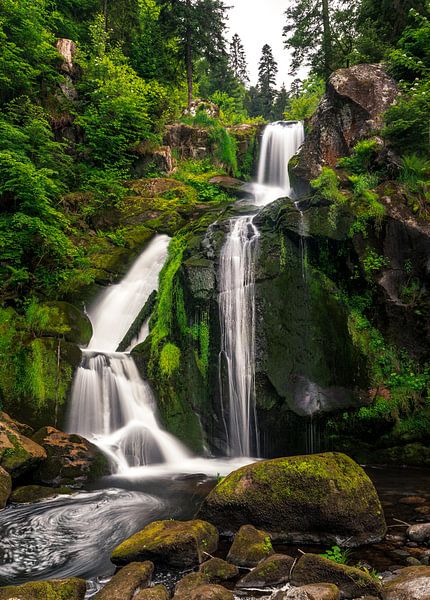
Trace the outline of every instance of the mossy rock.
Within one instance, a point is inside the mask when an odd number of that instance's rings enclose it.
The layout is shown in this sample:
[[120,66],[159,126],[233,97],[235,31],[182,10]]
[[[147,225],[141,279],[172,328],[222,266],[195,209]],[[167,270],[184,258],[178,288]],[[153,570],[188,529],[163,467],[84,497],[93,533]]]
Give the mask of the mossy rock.
[[291,584],[298,587],[310,584],[327,583],[335,584],[339,588],[342,598],[356,598],[367,595],[374,595],[379,597],[381,590],[381,583],[366,572],[358,568],[336,563],[320,555],[310,554],[305,554],[298,561],[293,571],[291,579]]
[[249,573],[244,576],[237,584],[237,588],[254,589],[264,588],[278,586],[289,582],[292,568],[295,562],[293,558],[287,555],[279,554],[274,554],[261,562]]
[[54,309],[52,320],[45,328],[45,333],[49,336],[55,336],[61,328],[65,328],[64,338],[69,342],[77,344],[80,346],[87,346],[92,336],[92,326],[88,317],[80,310],[75,306],[67,302],[61,301],[52,301],[44,304],[49,308]]
[[138,562],[128,564],[117,572],[101,591],[94,596],[94,600],[133,600],[139,590],[149,586],[154,569],[153,562],[147,561],[142,563]]
[[[340,589],[335,584],[322,583],[320,584],[313,584],[291,589],[287,593],[276,594],[275,600],[340,600]],[[377,600],[375,597],[361,597],[361,600]]]
[[219,585],[213,584],[205,584],[197,587],[191,590],[187,596],[174,596],[174,599],[179,600],[179,598],[186,600],[234,600],[234,596],[231,591]]
[[200,565],[200,571],[207,577],[209,581],[213,582],[224,581],[228,581],[235,578],[239,575],[239,571],[238,567],[225,561],[220,558],[212,558]]
[[135,596],[133,600],[170,600],[170,595],[167,589],[164,585],[155,585],[155,586],[142,590]]
[[36,485],[29,485],[16,488],[13,492],[9,500],[14,503],[21,504],[38,502],[58,495],[69,495],[73,493],[73,490],[66,486],[55,488]]
[[4,469],[0,466],[0,509],[3,509],[5,507],[11,493],[12,487],[12,482],[10,474]]
[[47,456],[46,452],[43,447],[31,439],[25,436],[20,433],[20,423],[15,424],[13,420],[6,414],[7,419],[0,421],[0,465],[15,478],[19,477],[45,460]]
[[188,600],[191,591],[200,586],[209,583],[210,581],[209,577],[205,573],[201,572],[194,572],[186,575],[176,584],[174,597],[178,600],[181,599]]
[[404,465],[426,467],[430,467],[430,447],[424,445],[420,443],[412,443],[402,446],[398,446],[379,450],[373,454],[370,459],[372,463],[377,464]]
[[251,525],[246,525],[241,527],[235,537],[227,557],[228,561],[240,567],[253,567],[266,558],[274,553],[270,537],[266,532],[257,529]]
[[68,579],[32,582],[16,586],[8,586],[0,588],[0,600],[84,600],[86,591],[86,584],[85,580],[74,578]]
[[114,564],[123,565],[134,561],[151,560],[157,565],[161,565],[180,568],[194,566],[203,562],[205,557],[205,553],[213,553],[218,547],[218,532],[214,526],[202,520],[196,520],[184,522],[168,520],[166,521],[157,521],[150,524],[141,531],[127,539],[114,549],[111,559]]
[[199,516],[217,525],[223,532],[236,531],[244,524],[252,524],[267,531],[272,539],[293,543],[320,543],[325,545],[341,543],[352,547],[381,540],[386,532],[386,525],[381,505],[373,484],[362,468],[346,455],[338,453],[325,453],[308,456],[298,456],[262,461],[245,466],[233,472],[220,482],[205,500],[199,512]]
[[428,600],[430,597],[430,567],[426,566],[418,566],[402,569],[396,573],[396,577],[384,585],[382,596],[384,600]]

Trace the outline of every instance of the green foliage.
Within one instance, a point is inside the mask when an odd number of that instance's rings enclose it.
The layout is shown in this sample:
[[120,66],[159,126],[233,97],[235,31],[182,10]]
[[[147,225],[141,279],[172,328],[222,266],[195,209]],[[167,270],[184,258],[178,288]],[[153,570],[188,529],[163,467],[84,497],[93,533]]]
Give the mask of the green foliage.
[[358,142],[354,148],[351,156],[342,158],[339,161],[339,166],[357,175],[366,174],[371,170],[378,152],[378,142],[374,139],[368,139]]
[[179,348],[175,345],[171,343],[166,343],[163,347],[160,354],[160,367],[161,373],[165,376],[170,377],[179,369],[181,356],[181,352]]
[[347,565],[350,559],[351,551],[347,549],[343,549],[336,545],[322,554],[323,557],[332,561],[336,563],[341,564]]
[[372,249],[368,249],[368,250],[362,261],[364,271],[367,277],[371,279],[375,272],[378,272],[389,265],[389,263],[385,257],[377,253]]
[[318,192],[318,194],[322,199],[334,202],[338,204],[345,204],[346,198],[340,190],[340,182],[334,170],[323,166],[321,174],[319,177],[311,181],[312,188]]
[[216,126],[211,129],[209,139],[212,151],[215,158],[225,168],[234,176],[238,174],[237,155],[237,147],[234,139],[224,127],[220,126]]
[[311,118],[315,111],[325,91],[325,86],[322,78],[311,76],[295,87],[294,94],[290,96],[284,114],[284,118],[288,120],[295,120],[304,121]]
[[430,160],[427,158],[419,156],[415,154],[405,155],[402,159],[402,168],[398,179],[406,186],[407,190],[422,197],[427,203],[430,203]]

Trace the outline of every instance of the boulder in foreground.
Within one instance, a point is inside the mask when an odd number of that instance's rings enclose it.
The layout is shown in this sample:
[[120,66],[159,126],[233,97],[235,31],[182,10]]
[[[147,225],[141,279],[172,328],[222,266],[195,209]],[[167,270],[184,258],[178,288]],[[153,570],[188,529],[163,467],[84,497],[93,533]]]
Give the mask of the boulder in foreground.
[[362,468],[346,455],[338,453],[326,453],[310,456],[299,456],[262,461],[245,466],[235,471],[220,482],[204,501],[198,516],[213,523],[225,533],[237,531],[241,526],[249,523],[268,532],[272,540],[293,543],[316,543],[324,545],[336,544],[350,547],[380,541],[386,533],[386,524],[381,505],[374,486]]
[[94,596],[94,600],[133,600],[137,592],[146,587],[150,584],[154,566],[150,561],[140,563],[132,563],[127,565],[114,575],[104,588]]
[[384,600],[429,600],[430,596],[430,567],[426,566],[416,567],[410,567],[402,569],[398,572],[396,577],[387,583],[384,588],[382,596]]
[[206,557],[205,553],[212,554],[218,547],[218,531],[213,525],[201,520],[196,520],[185,522],[167,520],[153,522],[140,531],[123,542],[113,550],[111,559],[114,564],[122,565],[137,561],[151,560],[157,565],[181,568],[194,566],[203,562]]
[[320,555],[310,554],[305,554],[299,560],[292,573],[291,584],[298,587],[313,584],[318,584],[322,582],[336,585],[340,591],[340,597],[350,599],[357,598],[368,595],[373,595],[379,597],[381,590],[381,586],[380,582],[364,571],[358,568],[336,563]]
[[274,554],[261,562],[249,573],[244,576],[237,584],[237,588],[247,589],[261,589],[278,586],[289,582],[293,566],[295,562],[293,558],[287,555],[279,554]]
[[241,567],[253,567],[266,558],[274,553],[270,537],[266,532],[257,529],[251,525],[245,525],[240,528],[239,532],[235,535],[234,540],[227,557],[227,561]]
[[0,589],[0,600],[84,600],[86,589],[86,584],[85,580],[74,578],[69,579],[32,582],[17,586],[7,586]]

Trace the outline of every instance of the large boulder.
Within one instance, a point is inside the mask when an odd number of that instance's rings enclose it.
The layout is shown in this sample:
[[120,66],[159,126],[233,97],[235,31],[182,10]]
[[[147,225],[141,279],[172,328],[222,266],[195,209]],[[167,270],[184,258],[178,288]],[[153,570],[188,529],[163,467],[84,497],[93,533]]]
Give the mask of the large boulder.
[[12,486],[12,482],[10,474],[4,469],[0,466],[0,509],[3,509],[5,507],[11,492]]
[[142,563],[132,563],[125,566],[117,573],[113,577],[103,589],[94,596],[94,600],[133,600],[137,592],[142,588],[147,587],[150,583],[154,567],[153,563],[147,561]]
[[127,539],[114,549],[111,559],[114,564],[123,565],[134,561],[151,560],[157,565],[181,568],[190,567],[200,564],[204,561],[206,553],[211,554],[218,548],[218,532],[214,526],[202,520],[197,520],[182,522],[171,520],[157,521],[150,524],[141,531]]
[[0,465],[15,478],[32,469],[44,460],[47,456],[45,449],[40,445],[20,432],[25,431],[31,434],[31,429],[13,420],[5,413],[0,413]]
[[382,595],[383,600],[429,600],[430,596],[430,567],[426,566],[408,567],[399,571],[396,577],[387,583],[384,587]]
[[295,562],[293,558],[287,555],[279,554],[274,554],[261,562],[249,573],[244,576],[237,584],[238,588],[258,589],[278,586],[283,584],[289,582],[293,566]]
[[399,92],[395,82],[380,65],[361,64],[334,72],[327,85],[327,90],[311,120],[309,134],[300,153],[297,167],[293,169],[294,173],[307,180],[317,177],[320,173],[322,166],[335,166],[340,157],[348,155],[358,141],[369,136],[382,125],[384,112],[393,104]]
[[292,585],[298,587],[310,584],[318,584],[322,582],[334,584],[339,588],[341,598],[352,599],[367,595],[372,595],[379,596],[381,591],[381,583],[363,570],[334,562],[319,555],[309,554],[305,554],[298,561],[293,571],[291,581]]
[[246,523],[263,528],[273,539],[293,543],[320,543],[326,545],[336,543],[352,547],[381,540],[386,533],[386,525],[381,505],[374,486],[362,468],[347,456],[339,453],[327,453],[315,455],[281,458],[254,463],[236,470],[220,482],[205,500],[198,514],[218,526],[224,532],[235,531]]
[[241,527],[235,537],[227,557],[228,561],[238,566],[245,567],[253,567],[266,558],[274,553],[270,537],[266,532],[257,529],[251,525],[246,525]]
[[0,588],[0,600],[84,600],[86,591],[86,584],[85,580],[74,578],[69,579],[32,582],[16,586],[8,586]]
[[43,483],[54,486],[68,485],[81,486],[88,482],[94,481],[101,477],[110,473],[108,461],[101,451],[93,444],[81,436],[62,432],[52,427],[44,427],[35,434],[33,439],[44,448],[47,454],[47,458],[35,473],[34,477]]

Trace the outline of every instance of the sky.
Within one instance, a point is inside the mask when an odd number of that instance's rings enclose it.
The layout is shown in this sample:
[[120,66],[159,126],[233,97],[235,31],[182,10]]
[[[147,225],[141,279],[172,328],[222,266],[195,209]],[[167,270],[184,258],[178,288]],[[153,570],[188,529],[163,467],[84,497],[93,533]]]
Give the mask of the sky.
[[288,0],[227,0],[226,4],[232,7],[229,12],[230,17],[228,22],[230,39],[237,32],[241,38],[247,55],[251,84],[256,84],[258,76],[258,65],[263,45],[267,43],[272,47],[273,53],[279,67],[278,80],[278,86],[285,82],[287,87],[292,78],[288,76],[291,59],[288,51],[284,49],[283,43],[282,32],[285,21],[284,13],[289,3]]

